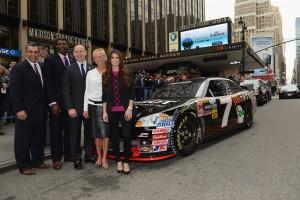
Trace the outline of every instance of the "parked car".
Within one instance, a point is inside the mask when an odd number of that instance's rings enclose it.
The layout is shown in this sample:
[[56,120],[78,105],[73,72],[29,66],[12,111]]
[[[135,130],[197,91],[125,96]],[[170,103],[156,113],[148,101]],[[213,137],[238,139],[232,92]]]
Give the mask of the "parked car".
[[[264,83],[261,79],[248,79],[241,82],[240,85],[241,86],[245,87],[250,88],[252,89],[256,97],[257,103],[258,106],[262,106],[263,104],[268,102],[270,100],[271,96],[271,89],[266,85],[268,84]],[[251,84],[251,88],[250,86]]]
[[300,96],[300,91],[296,84],[291,84],[289,85],[285,85],[280,88],[279,97],[279,99],[288,98],[299,98]]
[[151,161],[165,159],[177,155],[189,155],[196,149],[197,145],[220,135],[241,127],[250,128],[253,122],[253,116],[256,110],[256,101],[255,96],[251,92],[243,90],[239,85],[231,80],[223,78],[200,78],[193,80],[171,83],[166,84],[158,89],[149,100],[135,102],[135,114],[132,138],[132,153],[131,160],[144,161]]

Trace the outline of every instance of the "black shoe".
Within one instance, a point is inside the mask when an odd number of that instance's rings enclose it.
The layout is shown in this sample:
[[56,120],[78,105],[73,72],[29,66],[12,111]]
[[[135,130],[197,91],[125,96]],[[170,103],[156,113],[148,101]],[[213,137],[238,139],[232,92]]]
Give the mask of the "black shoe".
[[82,170],[83,168],[82,162],[80,161],[75,161],[74,164],[74,168],[77,170]]
[[88,158],[85,158],[85,162],[88,163],[90,163],[95,164],[96,162],[96,158],[92,157]]

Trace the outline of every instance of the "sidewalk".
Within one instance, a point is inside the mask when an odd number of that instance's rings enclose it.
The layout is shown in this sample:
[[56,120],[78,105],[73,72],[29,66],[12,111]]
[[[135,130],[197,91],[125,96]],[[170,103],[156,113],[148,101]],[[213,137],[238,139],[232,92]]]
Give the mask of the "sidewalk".
[[[10,169],[16,168],[16,165],[14,153],[14,124],[10,124],[8,125],[3,127],[0,131],[1,132],[5,134],[3,135],[0,134],[0,173],[4,171],[6,171]],[[49,147],[46,147],[45,150],[45,154],[47,158],[50,154],[50,150]]]

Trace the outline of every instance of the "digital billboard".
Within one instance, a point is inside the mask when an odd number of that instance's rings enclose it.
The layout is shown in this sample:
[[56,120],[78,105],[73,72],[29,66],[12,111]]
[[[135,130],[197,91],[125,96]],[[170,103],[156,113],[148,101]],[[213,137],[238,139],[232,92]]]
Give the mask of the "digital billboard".
[[229,42],[228,23],[222,23],[224,24],[220,24],[204,27],[183,31],[180,32],[180,50],[186,50],[200,48],[214,46],[228,44]]

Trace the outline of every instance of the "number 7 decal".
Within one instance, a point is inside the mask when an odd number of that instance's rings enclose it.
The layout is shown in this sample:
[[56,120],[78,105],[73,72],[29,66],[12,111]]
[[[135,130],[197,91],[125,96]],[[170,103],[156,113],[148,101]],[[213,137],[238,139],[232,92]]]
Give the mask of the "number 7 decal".
[[226,107],[224,111],[224,115],[223,115],[221,128],[226,127],[228,123],[229,116],[232,105],[232,101],[231,97],[224,97],[220,98],[220,103],[221,105],[226,104]]

